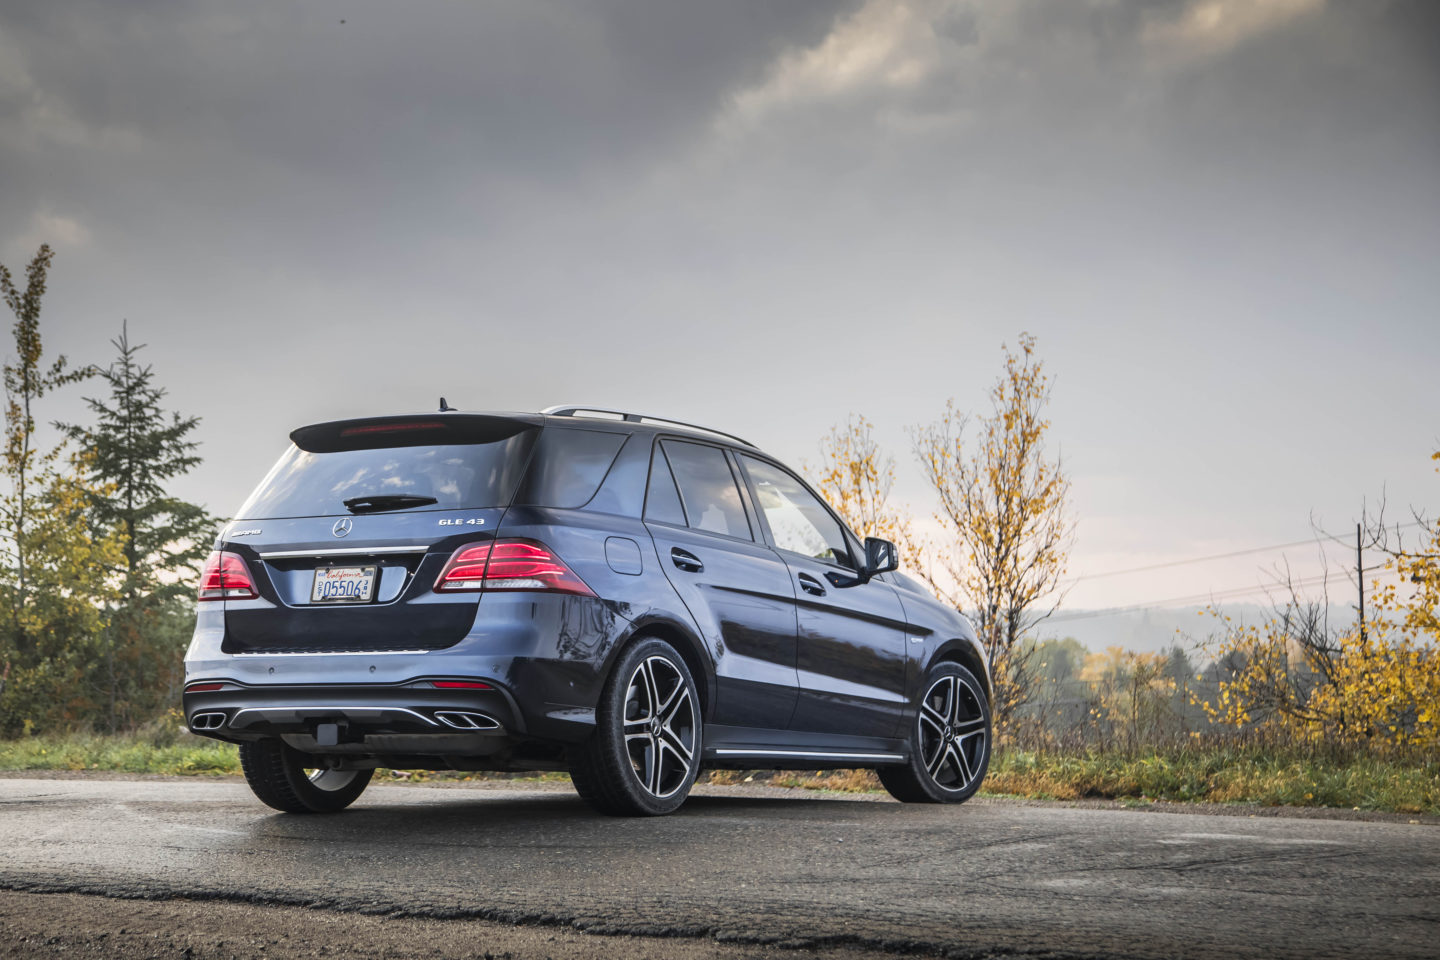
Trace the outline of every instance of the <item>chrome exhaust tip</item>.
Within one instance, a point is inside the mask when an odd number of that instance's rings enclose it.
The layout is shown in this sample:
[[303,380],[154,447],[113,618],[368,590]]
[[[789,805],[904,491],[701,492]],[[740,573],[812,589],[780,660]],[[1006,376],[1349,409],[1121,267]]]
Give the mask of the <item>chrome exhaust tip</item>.
[[193,731],[211,731],[220,729],[226,725],[226,714],[222,712],[206,712],[194,715],[189,722],[189,728]]
[[459,711],[437,711],[433,714],[437,720],[450,727],[463,730],[493,730],[501,728],[501,724],[493,718],[479,713]]

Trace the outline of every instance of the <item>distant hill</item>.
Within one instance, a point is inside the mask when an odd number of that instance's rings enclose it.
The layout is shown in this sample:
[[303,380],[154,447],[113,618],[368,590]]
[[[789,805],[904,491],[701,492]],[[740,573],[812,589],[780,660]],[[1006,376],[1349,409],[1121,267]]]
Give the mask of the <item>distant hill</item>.
[[[1039,626],[1036,632],[1040,639],[1073,637],[1094,653],[1111,646],[1143,652],[1157,652],[1177,643],[1188,650],[1204,640],[1220,626],[1214,617],[1201,615],[1202,607],[1190,607],[1119,611],[1063,609]],[[1238,621],[1257,622],[1270,613],[1270,607],[1256,604],[1233,604],[1223,607],[1225,613]],[[1337,626],[1350,624],[1355,615],[1353,608],[1337,605],[1330,608],[1331,623]]]

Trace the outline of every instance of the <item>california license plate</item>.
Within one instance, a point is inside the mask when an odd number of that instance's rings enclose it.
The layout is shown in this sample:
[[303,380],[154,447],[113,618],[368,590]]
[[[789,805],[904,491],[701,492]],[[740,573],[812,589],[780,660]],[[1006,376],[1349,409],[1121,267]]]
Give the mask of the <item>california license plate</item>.
[[368,602],[373,594],[377,571],[377,566],[359,567],[323,567],[316,569],[312,593],[312,602]]

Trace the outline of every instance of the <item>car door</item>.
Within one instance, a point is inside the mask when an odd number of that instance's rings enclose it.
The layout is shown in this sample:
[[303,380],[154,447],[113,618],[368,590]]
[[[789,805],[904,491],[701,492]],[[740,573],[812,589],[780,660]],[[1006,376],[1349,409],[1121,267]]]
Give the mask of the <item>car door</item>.
[[715,664],[716,687],[710,722],[726,726],[783,730],[788,725],[797,700],[795,595],[789,570],[779,556],[761,541],[755,523],[744,502],[732,464],[723,448],[705,443],[667,439],[655,444],[644,519],[655,543],[660,564],[701,631]]
[[878,577],[857,584],[852,541],[832,511],[795,475],[776,464],[745,454],[738,455],[769,541],[784,560],[795,582],[797,617],[797,671],[800,690],[791,730],[890,738],[900,729],[907,700],[907,658],[904,608],[892,587]]

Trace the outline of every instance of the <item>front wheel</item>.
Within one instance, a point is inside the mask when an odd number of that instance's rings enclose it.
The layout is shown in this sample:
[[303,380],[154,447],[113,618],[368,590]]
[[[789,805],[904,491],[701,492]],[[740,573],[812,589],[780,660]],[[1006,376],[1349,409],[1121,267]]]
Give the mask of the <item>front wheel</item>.
[[623,652],[604,688],[596,714],[596,730],[589,740],[570,751],[571,778],[579,795],[601,812],[619,817],[670,814],[684,802],[696,776],[701,754],[702,725],[695,683],[686,664],[673,647],[659,639],[645,639]]
[[969,799],[979,789],[988,768],[992,732],[989,706],[982,685],[968,669],[958,663],[942,662],[929,672],[911,731],[910,758],[906,765],[877,769],[877,775],[890,794],[902,802],[958,803]]
[[315,766],[319,759],[289,746],[281,740],[274,738],[241,743],[239,751],[242,768],[252,792],[268,806],[287,813],[323,813],[341,811],[357,799],[371,780],[373,770],[338,770]]

